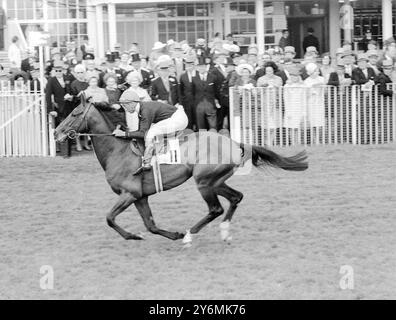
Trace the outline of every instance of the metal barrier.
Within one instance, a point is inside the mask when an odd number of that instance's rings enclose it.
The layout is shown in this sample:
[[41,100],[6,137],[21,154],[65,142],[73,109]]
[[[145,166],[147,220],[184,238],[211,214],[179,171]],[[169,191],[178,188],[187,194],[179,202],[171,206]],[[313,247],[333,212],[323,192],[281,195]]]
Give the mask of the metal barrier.
[[27,156],[55,156],[56,152],[55,142],[51,138],[52,134],[48,135],[49,131],[44,93],[37,89],[37,84],[28,82],[27,83],[17,82],[13,85],[9,82],[0,82],[0,157]]
[[372,144],[387,143],[396,140],[396,126],[395,94],[391,97],[386,97],[380,94],[378,86],[374,86],[370,91],[363,91],[360,86],[340,87],[327,86],[313,87],[300,86],[287,86],[276,88],[256,88],[246,89],[230,88],[230,123],[231,135],[234,140],[248,144],[278,146],[326,144]]

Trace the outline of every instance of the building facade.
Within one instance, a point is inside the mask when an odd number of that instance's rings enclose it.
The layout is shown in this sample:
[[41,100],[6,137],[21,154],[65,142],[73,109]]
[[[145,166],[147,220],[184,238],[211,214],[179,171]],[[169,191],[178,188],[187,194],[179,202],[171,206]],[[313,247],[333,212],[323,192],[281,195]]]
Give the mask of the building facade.
[[[97,56],[103,57],[106,51],[113,48],[116,43],[120,43],[123,49],[127,50],[133,42],[138,42],[144,53],[148,54],[155,40],[165,42],[170,39],[177,41],[185,40],[193,45],[197,38],[211,39],[217,31],[223,35],[233,33],[242,47],[256,41],[261,52],[278,43],[283,29],[289,28],[291,44],[296,47],[298,56],[302,55],[302,41],[309,27],[314,28],[315,34],[319,39],[321,52],[334,52],[340,46],[343,39],[358,41],[362,38],[366,29],[370,28],[379,42],[395,33],[395,7],[392,0],[291,0],[277,1],[257,0],[251,1],[243,0],[235,1],[213,0],[175,0],[171,1],[133,0],[1,0],[0,17],[4,27],[0,29],[0,47],[8,44],[12,36],[17,35],[22,39],[22,46],[29,46],[29,32],[39,30],[48,31],[51,35],[49,44],[53,47],[65,48],[67,42],[73,40],[79,45],[88,40],[95,48]],[[349,19],[342,9],[345,5],[350,5],[355,13]],[[350,29],[342,30],[344,25],[349,25]],[[351,20],[342,23],[343,19]]]

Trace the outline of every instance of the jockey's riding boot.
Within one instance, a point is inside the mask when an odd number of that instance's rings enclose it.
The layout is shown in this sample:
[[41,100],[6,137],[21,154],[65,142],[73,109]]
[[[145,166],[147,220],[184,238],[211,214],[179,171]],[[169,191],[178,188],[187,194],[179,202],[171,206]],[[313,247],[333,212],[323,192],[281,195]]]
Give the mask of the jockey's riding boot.
[[152,145],[148,145],[146,148],[143,159],[142,164],[142,166],[132,175],[137,175],[143,172],[144,171],[149,171],[153,168],[151,168],[151,163],[152,155],[154,150],[154,146]]

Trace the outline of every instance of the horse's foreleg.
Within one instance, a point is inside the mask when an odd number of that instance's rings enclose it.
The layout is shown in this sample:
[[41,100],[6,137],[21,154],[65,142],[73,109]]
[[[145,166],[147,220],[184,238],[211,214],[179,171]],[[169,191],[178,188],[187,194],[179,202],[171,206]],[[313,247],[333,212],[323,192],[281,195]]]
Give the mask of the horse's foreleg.
[[193,234],[197,233],[204,227],[219,216],[223,214],[224,210],[221,205],[219,200],[213,187],[210,187],[206,186],[204,187],[199,187],[199,190],[203,198],[207,203],[209,208],[209,214],[190,229],[191,234]]
[[137,235],[128,232],[115,223],[115,218],[121,213],[129,207],[132,203],[136,201],[136,198],[131,194],[126,192],[121,194],[119,199],[118,201],[107,216],[107,221],[108,225],[116,231],[126,240],[143,240],[143,238]]
[[138,211],[141,216],[146,227],[150,232],[154,234],[158,234],[172,240],[176,240],[184,238],[184,234],[176,232],[171,232],[164,230],[158,228],[155,224],[152,214],[151,210],[148,203],[148,197],[144,197],[135,202],[135,205]]

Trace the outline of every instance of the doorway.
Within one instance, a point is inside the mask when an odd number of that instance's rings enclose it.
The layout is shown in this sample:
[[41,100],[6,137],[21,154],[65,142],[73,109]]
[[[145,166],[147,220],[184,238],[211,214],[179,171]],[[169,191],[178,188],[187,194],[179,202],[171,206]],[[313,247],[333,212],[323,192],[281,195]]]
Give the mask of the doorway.
[[304,19],[300,18],[288,18],[288,28],[290,35],[290,39],[291,45],[295,47],[296,53],[296,58],[303,58],[305,53],[302,46],[304,38],[307,34],[307,31],[310,27],[314,29],[314,35],[318,38],[320,47],[319,52],[321,54],[329,50],[328,37],[328,32],[326,27],[326,19],[323,17],[304,17]]

